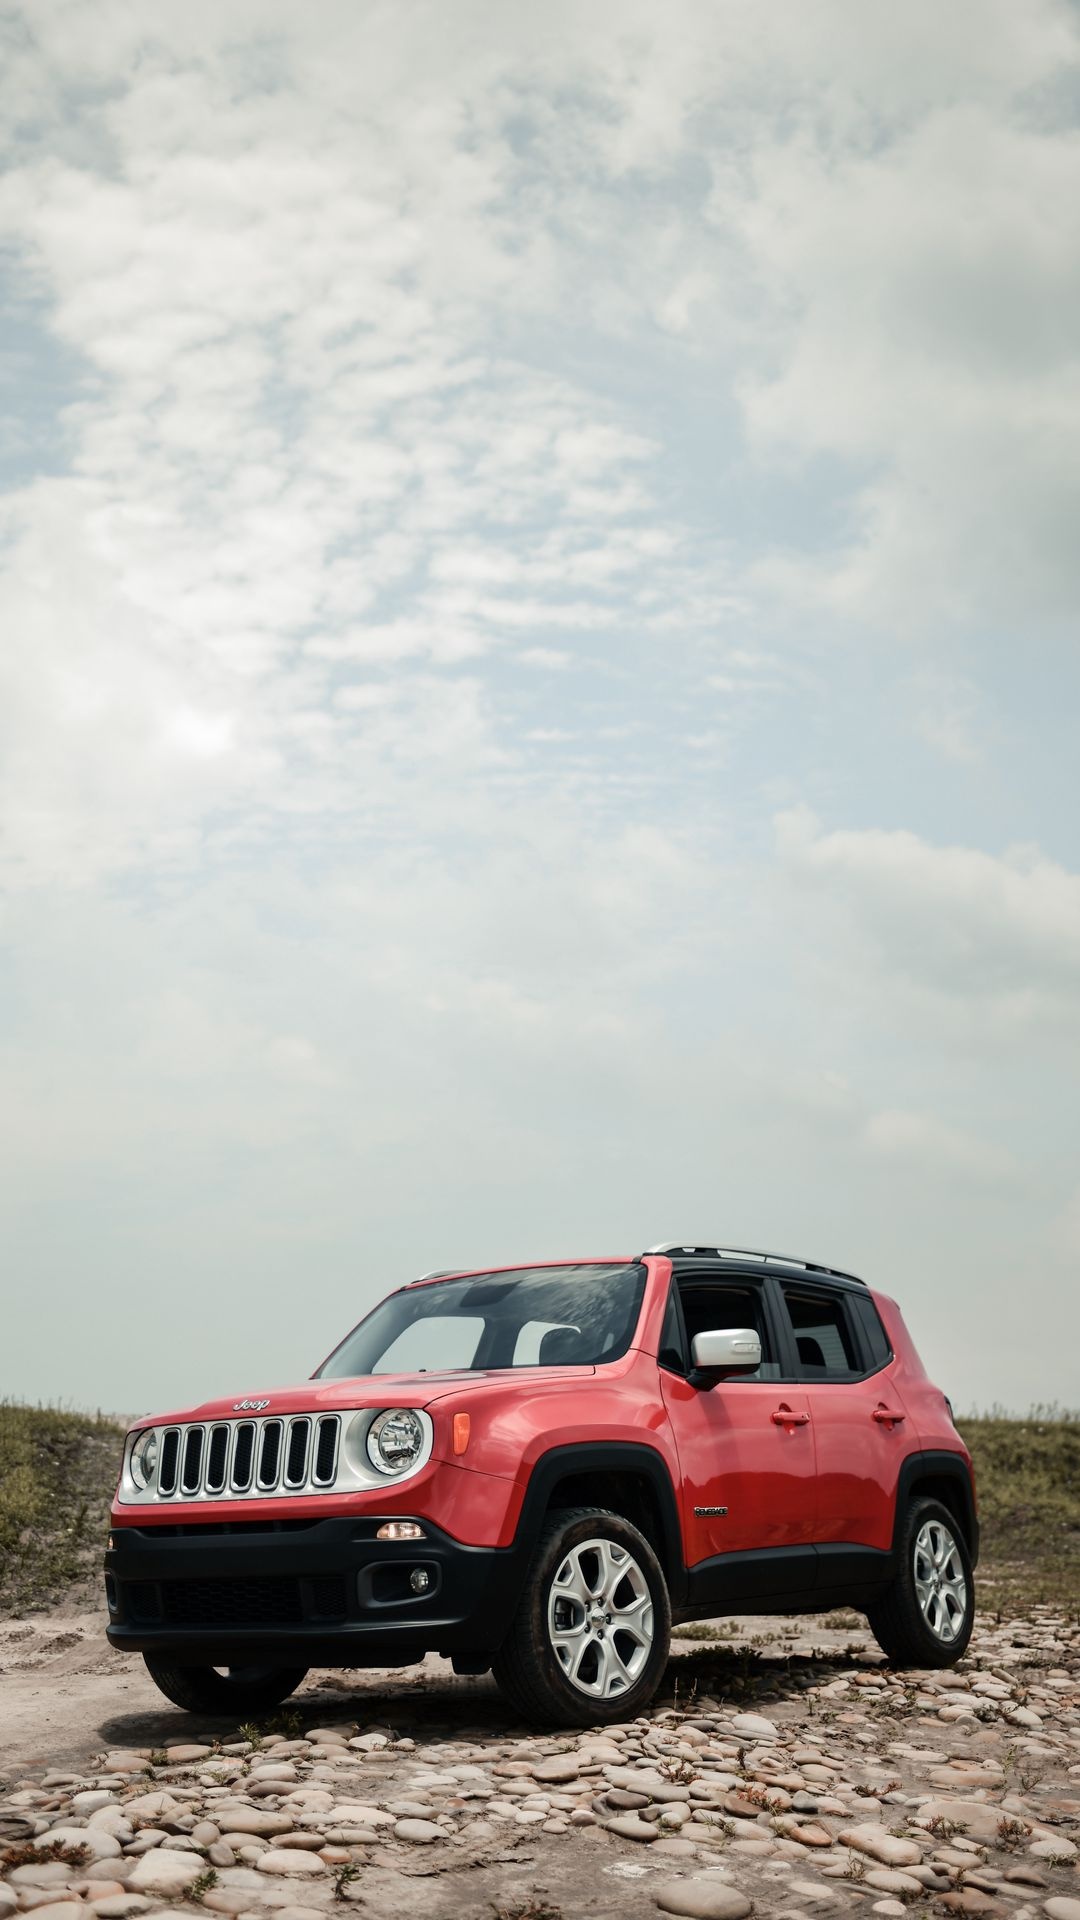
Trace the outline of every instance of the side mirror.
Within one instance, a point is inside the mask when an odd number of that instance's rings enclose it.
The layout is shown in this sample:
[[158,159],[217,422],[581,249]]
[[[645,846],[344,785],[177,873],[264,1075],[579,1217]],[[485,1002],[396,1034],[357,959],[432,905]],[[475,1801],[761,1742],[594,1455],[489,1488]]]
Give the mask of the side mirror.
[[691,1345],[691,1358],[694,1369],[700,1372],[722,1373],[729,1375],[754,1372],[760,1367],[762,1360],[761,1340],[754,1329],[703,1331],[694,1336]]

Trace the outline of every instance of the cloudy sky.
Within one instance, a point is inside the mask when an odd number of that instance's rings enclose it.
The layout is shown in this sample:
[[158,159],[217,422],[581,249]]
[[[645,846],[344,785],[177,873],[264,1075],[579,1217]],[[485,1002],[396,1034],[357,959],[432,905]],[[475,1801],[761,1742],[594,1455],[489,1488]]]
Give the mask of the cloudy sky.
[[383,1291],[431,1266],[638,1249],[680,1235],[783,1248],[852,1268],[899,1297],[930,1367],[962,1407],[1080,1400],[1080,813],[1077,806],[1080,540],[1080,13],[1062,0],[912,0],[901,10],[850,0],[545,0],[154,0],[9,0],[0,9],[0,1258],[0,1392],[132,1410],[301,1377]]

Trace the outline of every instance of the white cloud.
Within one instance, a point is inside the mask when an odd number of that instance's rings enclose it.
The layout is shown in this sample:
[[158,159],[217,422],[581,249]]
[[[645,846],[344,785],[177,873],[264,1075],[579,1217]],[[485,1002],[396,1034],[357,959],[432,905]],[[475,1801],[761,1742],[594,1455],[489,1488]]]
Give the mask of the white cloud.
[[909,831],[855,830],[824,831],[808,809],[791,809],[776,816],[778,852],[790,875],[822,900],[834,902],[873,946],[876,966],[885,974],[989,1013],[1006,1027],[1022,1029],[1043,1021],[1074,1024],[1080,1011],[1080,878],[1032,847],[1015,847],[999,858],[968,846],[935,847]]
[[716,217],[736,219],[750,257],[771,293],[775,318],[771,348],[742,384],[748,426],[761,453],[796,461],[828,455],[848,464],[854,488],[853,537],[838,553],[779,556],[762,563],[761,578],[906,633],[930,623],[936,633],[965,621],[1067,616],[1077,590],[1077,480],[1072,450],[1080,427],[1080,360],[1070,319],[1080,298],[1080,240],[1070,211],[1080,193],[1080,137],[1074,127],[1033,113],[1019,89],[994,103],[946,103],[882,140],[853,143],[846,152],[804,133],[759,155],[756,193],[734,209],[719,191]]

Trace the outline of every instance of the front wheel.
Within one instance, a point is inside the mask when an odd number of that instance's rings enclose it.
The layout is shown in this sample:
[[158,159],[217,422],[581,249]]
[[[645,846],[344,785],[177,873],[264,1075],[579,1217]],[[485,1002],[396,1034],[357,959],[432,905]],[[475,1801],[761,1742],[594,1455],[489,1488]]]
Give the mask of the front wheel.
[[672,1614],[665,1578],[653,1549],[642,1533],[623,1517],[603,1509],[580,1508],[553,1513],[542,1532],[508,1636],[491,1663],[496,1683],[524,1718],[542,1724],[587,1726],[631,1719],[653,1698],[667,1664]]
[[969,1642],[974,1620],[974,1582],[969,1553],[954,1516],[936,1500],[922,1498],[911,1501],[904,1519],[899,1544],[899,1571],[895,1580],[868,1614],[869,1626],[882,1649],[894,1664],[927,1668],[948,1666],[960,1659]]
[[146,1653],[143,1657],[148,1672],[155,1685],[168,1699],[188,1712],[238,1719],[268,1711],[290,1695],[304,1679],[308,1669],[251,1666],[221,1667],[175,1665],[167,1659]]

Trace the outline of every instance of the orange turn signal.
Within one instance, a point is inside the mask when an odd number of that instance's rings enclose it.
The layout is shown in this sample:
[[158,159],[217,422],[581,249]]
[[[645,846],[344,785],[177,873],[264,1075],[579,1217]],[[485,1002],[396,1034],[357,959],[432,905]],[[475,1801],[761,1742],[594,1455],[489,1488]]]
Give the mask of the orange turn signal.
[[464,1454],[469,1444],[471,1428],[471,1416],[466,1412],[460,1412],[453,1415],[452,1430],[453,1453],[457,1456]]

